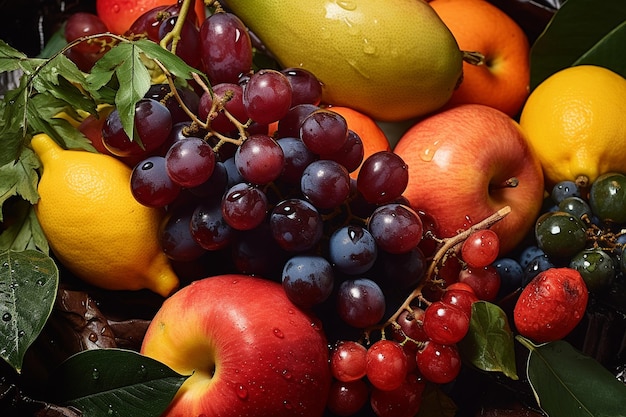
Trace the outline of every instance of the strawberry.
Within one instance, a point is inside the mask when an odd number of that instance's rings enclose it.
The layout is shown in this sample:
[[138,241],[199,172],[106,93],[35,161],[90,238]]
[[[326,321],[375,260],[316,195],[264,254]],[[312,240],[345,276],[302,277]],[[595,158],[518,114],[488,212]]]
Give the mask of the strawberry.
[[551,268],[540,273],[524,288],[514,308],[514,322],[517,329],[520,334],[536,342],[541,343],[561,339],[567,335],[576,327],[583,317],[588,301],[588,290],[582,277],[578,271],[570,268]]

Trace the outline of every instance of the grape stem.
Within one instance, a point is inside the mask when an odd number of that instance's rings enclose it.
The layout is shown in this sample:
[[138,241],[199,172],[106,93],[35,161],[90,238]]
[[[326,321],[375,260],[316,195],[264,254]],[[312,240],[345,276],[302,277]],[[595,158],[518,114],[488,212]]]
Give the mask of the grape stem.
[[183,0],[180,11],[173,29],[169,32],[162,38],[160,42],[160,46],[165,49],[171,44],[171,51],[174,55],[176,52],[177,45],[180,40],[183,26],[191,6],[192,0]]
[[[454,236],[440,240],[440,245],[429,266],[421,283],[413,290],[394,314],[389,317],[385,323],[366,329],[364,333],[365,338],[368,342],[372,331],[380,330],[384,339],[384,329],[389,326],[401,330],[397,322],[398,317],[405,311],[412,312],[411,304],[414,300],[418,299],[426,305],[431,303],[423,297],[422,291],[426,284],[437,282],[435,278],[439,265],[444,263],[447,258],[456,252],[462,243],[473,233],[478,230],[487,229],[507,216],[511,211],[511,206],[505,206],[488,217]],[[412,339],[405,335],[406,340],[412,340]],[[419,344],[419,341],[413,341]]]

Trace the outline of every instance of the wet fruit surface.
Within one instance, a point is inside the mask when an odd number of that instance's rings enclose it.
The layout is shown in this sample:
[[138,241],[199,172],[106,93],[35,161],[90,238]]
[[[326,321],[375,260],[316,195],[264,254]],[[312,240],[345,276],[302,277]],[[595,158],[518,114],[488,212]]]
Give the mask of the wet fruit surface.
[[523,290],[514,308],[514,319],[515,325],[520,334],[536,342],[547,342],[560,339],[569,334],[582,318],[588,302],[588,291],[584,281],[578,271],[568,268],[552,268],[538,274]]

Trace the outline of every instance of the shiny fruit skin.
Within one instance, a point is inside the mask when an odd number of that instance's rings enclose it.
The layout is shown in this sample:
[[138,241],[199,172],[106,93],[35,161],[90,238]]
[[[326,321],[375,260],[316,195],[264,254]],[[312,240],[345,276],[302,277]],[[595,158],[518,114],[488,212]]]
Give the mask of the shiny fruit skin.
[[33,137],[31,144],[43,164],[43,174],[38,184],[39,200],[35,208],[35,212],[52,250],[62,264],[83,280],[98,287],[114,290],[135,290],[148,288],[163,296],[169,295],[178,285],[178,280],[159,244],[158,231],[165,212],[161,210],[147,207],[137,202],[131,192],[130,185],[131,169],[121,161],[107,155],[82,151],[63,150],[46,134],[38,134]]
[[569,334],[583,318],[588,300],[588,290],[580,273],[572,268],[551,268],[540,273],[524,288],[514,308],[514,322],[517,329],[520,334],[538,343],[550,342],[561,339]]
[[141,353],[162,362],[183,375],[191,375],[181,387],[164,416],[234,416],[319,417],[323,412],[331,381],[326,337],[317,320],[290,302],[279,284],[263,278],[232,274],[209,277],[193,282],[167,299],[154,317],[143,341]]
[[[175,0],[96,0],[96,6],[97,14],[106,25],[111,32],[117,34],[123,34],[129,29],[136,19],[146,12],[158,6],[173,5],[178,2]],[[203,1],[197,0],[195,6],[195,11],[199,21],[204,20],[205,13]]]
[[564,69],[554,74],[539,84],[531,93],[523,108],[520,118],[520,124],[529,142],[541,161],[548,189],[561,181],[568,180],[582,182],[586,185],[593,183],[598,176],[605,173],[623,171],[626,163],[626,126],[623,122],[624,108],[626,101],[626,79],[606,68],[590,65],[579,65]]
[[[543,201],[544,185],[540,161],[530,148],[518,124],[506,114],[484,105],[468,104],[437,113],[418,122],[405,133],[394,149],[409,167],[409,183],[403,196],[407,198],[414,208],[430,214],[437,220],[439,237],[449,237],[481,221],[507,205],[511,207],[511,213],[490,228],[499,235],[501,255],[513,249],[533,226]],[[516,186],[507,186],[506,181],[515,177],[518,182]]]
[[434,11],[425,1],[397,0],[386,1],[384,7],[375,2],[361,0],[348,2],[321,0],[298,2],[283,0],[254,1],[250,0],[228,0],[226,4],[263,42],[283,67],[302,67],[314,74],[322,84],[322,102],[333,105],[348,106],[365,113],[377,120],[398,121],[420,116],[438,109],[446,103],[460,79],[462,68],[462,54],[453,36]]
[[[347,123],[348,129],[352,130],[358,134],[363,144],[364,150],[363,161],[371,155],[380,151],[391,151],[391,146],[384,131],[376,123],[372,118],[365,114],[349,107],[341,106],[331,106],[329,109],[343,116]],[[350,173],[351,178],[356,179],[360,168]]]
[[483,104],[500,110],[512,117],[517,116],[529,94],[530,70],[530,44],[522,28],[500,8],[486,0],[434,0],[429,2],[451,31],[463,51],[479,51],[484,57],[483,64],[477,65],[467,62],[463,62],[463,80],[458,89],[456,89],[446,107],[460,104],[471,103]]

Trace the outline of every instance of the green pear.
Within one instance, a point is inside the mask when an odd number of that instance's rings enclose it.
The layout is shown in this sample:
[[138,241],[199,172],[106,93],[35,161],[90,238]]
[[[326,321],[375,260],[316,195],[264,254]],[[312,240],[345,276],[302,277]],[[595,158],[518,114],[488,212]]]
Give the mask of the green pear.
[[462,77],[463,54],[452,34],[428,3],[422,0],[305,0],[228,0],[224,3],[255,33],[283,67],[301,67],[313,73],[323,85],[323,103],[347,106],[363,112],[380,121],[401,121],[425,115],[442,107],[449,99]]

